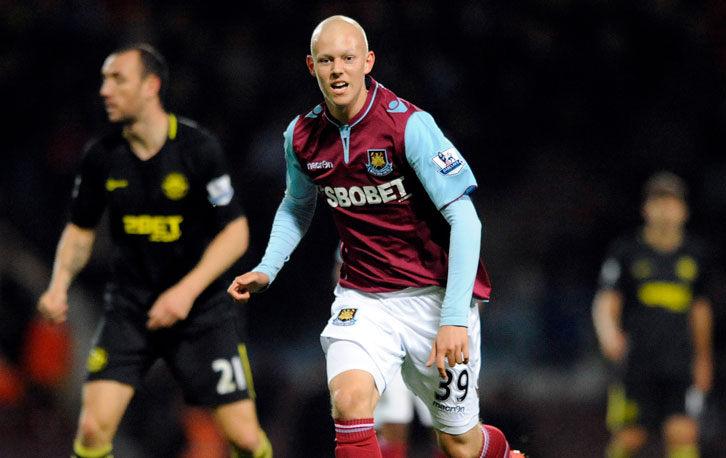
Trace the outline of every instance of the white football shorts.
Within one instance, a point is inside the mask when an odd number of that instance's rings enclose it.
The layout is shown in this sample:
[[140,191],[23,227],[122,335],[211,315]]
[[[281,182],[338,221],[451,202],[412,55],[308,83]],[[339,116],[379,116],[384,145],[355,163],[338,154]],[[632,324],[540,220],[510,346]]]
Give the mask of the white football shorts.
[[442,380],[435,365],[426,367],[433,343],[438,332],[444,292],[442,287],[408,288],[400,291],[383,293],[367,293],[338,285],[335,290],[336,298],[331,307],[331,317],[321,335],[321,343],[326,355],[328,384],[337,374],[354,369],[367,371],[373,376],[379,393],[383,393],[400,371],[405,384],[420,398],[429,410],[434,428],[449,434],[464,434],[479,423],[478,381],[481,362],[479,309],[475,306],[470,307],[468,327],[469,343],[469,362],[452,367],[446,366],[447,380]]

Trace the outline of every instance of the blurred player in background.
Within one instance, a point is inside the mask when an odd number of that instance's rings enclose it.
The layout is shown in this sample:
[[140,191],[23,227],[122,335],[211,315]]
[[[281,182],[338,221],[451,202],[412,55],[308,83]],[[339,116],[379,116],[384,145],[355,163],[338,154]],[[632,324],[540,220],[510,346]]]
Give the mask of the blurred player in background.
[[345,16],[333,16],[320,23],[313,31],[307,64],[311,75],[315,76],[325,101],[292,121],[284,134],[287,165],[287,189],[274,221],[270,239],[262,262],[250,272],[237,277],[227,291],[240,303],[272,282],[303,236],[314,214],[318,190],[332,210],[342,245],[342,268],[331,317],[322,335],[337,443],[335,451],[337,458],[382,457],[372,421],[379,396],[400,370],[407,385],[429,408],[441,448],[449,457],[510,457],[509,445],[501,431],[479,422],[480,321],[472,298],[489,298],[489,280],[479,258],[481,225],[469,195],[477,186],[471,169],[428,113],[401,99],[368,76],[375,59],[360,24]]
[[89,144],[74,188],[70,219],[58,244],[50,285],[39,300],[38,311],[54,324],[66,321],[68,289],[73,279],[86,264],[92,252],[96,225],[108,208],[113,249],[111,260],[112,270],[104,298],[104,311],[87,364],[88,374],[83,389],[81,414],[74,446],[75,458],[111,457],[113,437],[129,403],[153,362],[160,358],[166,362],[182,388],[187,404],[209,408],[230,444],[233,457],[272,457],[271,446],[257,420],[252,381],[236,308],[224,293],[226,281],[220,276],[247,251],[249,233],[247,220],[235,196],[219,140],[192,122],[164,111],[162,96],[169,74],[164,58],[147,43],[122,48],[108,56],[101,69],[103,81],[100,91],[110,121],[116,125],[112,132]]
[[615,241],[601,269],[600,286],[593,303],[593,319],[600,345],[604,356],[619,366],[622,382],[611,388],[608,404],[608,424],[613,436],[606,453],[609,458],[622,458],[636,456],[646,443],[650,434],[663,434],[667,456],[671,458],[694,458],[699,456],[697,415],[704,396],[711,388],[713,376],[712,345],[712,310],[704,286],[709,268],[704,247],[698,240],[686,233],[685,226],[688,216],[685,184],[681,178],[669,172],[654,174],[645,184],[642,211],[644,226],[635,234]]

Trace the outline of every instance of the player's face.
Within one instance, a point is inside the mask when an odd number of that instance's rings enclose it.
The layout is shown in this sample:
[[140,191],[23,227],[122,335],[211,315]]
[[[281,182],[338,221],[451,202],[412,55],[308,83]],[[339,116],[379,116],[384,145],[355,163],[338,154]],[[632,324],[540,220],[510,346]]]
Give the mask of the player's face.
[[643,206],[643,215],[646,223],[655,226],[666,229],[679,229],[686,223],[688,216],[688,209],[686,203],[681,199],[675,196],[669,195],[664,195],[651,198],[646,201]]
[[375,59],[372,51],[367,51],[363,35],[356,27],[346,23],[333,23],[323,28],[312,49],[313,55],[307,57],[307,64],[311,74],[315,76],[330,111],[338,120],[345,122],[357,114],[362,108],[365,103],[367,93],[364,76],[371,71]]
[[142,79],[142,66],[138,51],[132,50],[110,55],[105,61],[101,70],[103,81],[99,92],[104,101],[109,120],[113,122],[130,123],[135,121],[142,110],[148,92],[146,87],[147,77]]

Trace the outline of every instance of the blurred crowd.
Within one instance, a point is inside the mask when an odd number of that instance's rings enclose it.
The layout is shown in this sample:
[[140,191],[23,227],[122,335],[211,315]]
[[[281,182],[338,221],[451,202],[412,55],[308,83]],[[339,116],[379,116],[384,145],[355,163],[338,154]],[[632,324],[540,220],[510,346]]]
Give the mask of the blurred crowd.
[[[165,55],[172,70],[167,109],[196,120],[221,137],[234,174],[233,179],[250,218],[251,247],[238,269],[254,266],[262,254],[272,218],[284,189],[283,130],[292,117],[319,102],[319,91],[304,65],[312,29],[323,17],[340,12],[358,19],[377,58],[372,74],[382,84],[431,113],[474,168],[480,186],[473,196],[484,225],[483,256],[493,281],[493,299],[483,312],[484,363],[482,373],[483,416],[492,415],[515,431],[534,457],[563,456],[537,440],[558,430],[540,418],[561,418],[563,428],[578,429],[571,436],[586,456],[596,456],[606,437],[603,420],[606,373],[598,356],[589,312],[598,272],[609,239],[639,225],[640,185],[654,170],[672,170],[690,184],[691,230],[712,240],[718,251],[712,287],[717,319],[716,346],[725,352],[726,263],[722,254],[726,211],[726,8],[720,1],[647,0],[629,3],[610,0],[447,1],[292,1],[236,2],[65,0],[5,0],[0,2],[0,93],[4,106],[3,165],[0,169],[0,252],[5,258],[0,264],[0,363],[17,367],[29,399],[74,418],[76,379],[39,378],[24,363],[36,299],[48,278],[55,244],[65,222],[71,188],[84,144],[107,125],[98,93],[102,61],[111,50],[127,42],[150,41]],[[318,334],[327,317],[331,294],[330,275],[337,238],[326,210],[320,205],[309,233],[274,288],[247,305],[251,357],[258,384],[260,416],[274,444],[319,435],[324,445],[306,444],[305,457],[325,456],[332,438]],[[84,293],[82,314],[95,314],[105,269],[102,236],[91,264],[77,281]],[[89,339],[50,335],[82,357]],[[33,418],[18,426],[16,411],[0,406],[0,422],[32,430]],[[60,421],[59,452],[48,456],[64,456],[74,425]],[[321,427],[285,412],[291,398],[312,418],[320,418]],[[94,320],[72,320],[71,334],[88,335],[82,324]],[[13,436],[0,425],[0,455]],[[20,265],[8,254],[20,251],[34,260]],[[275,455],[285,458],[289,446],[281,445]]]

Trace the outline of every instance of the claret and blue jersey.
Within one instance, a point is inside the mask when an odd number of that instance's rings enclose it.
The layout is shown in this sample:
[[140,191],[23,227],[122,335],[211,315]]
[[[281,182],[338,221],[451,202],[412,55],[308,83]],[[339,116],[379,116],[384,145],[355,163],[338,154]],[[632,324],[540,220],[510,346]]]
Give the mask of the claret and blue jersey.
[[[472,171],[454,146],[443,134],[429,114],[401,98],[371,78],[367,78],[368,95],[363,109],[345,125],[330,115],[324,103],[292,120],[285,133],[285,145],[287,165],[287,198],[295,202],[310,202],[317,192],[332,210],[342,243],[341,285],[366,291],[377,292],[432,285],[446,286],[450,227],[439,211],[447,205],[474,190],[477,184]],[[474,290],[475,297],[487,299],[490,288],[486,272],[481,262]]]

